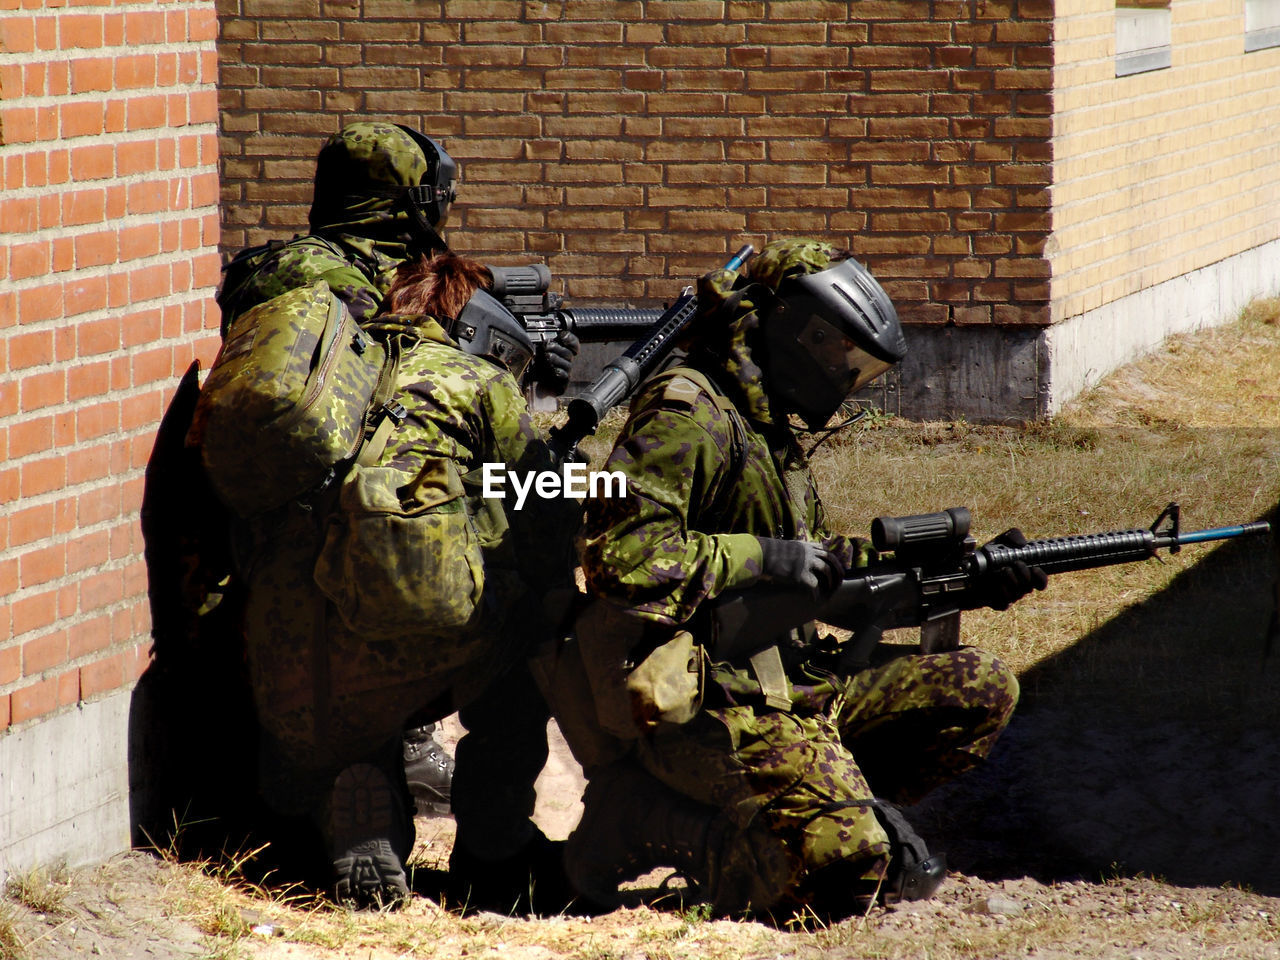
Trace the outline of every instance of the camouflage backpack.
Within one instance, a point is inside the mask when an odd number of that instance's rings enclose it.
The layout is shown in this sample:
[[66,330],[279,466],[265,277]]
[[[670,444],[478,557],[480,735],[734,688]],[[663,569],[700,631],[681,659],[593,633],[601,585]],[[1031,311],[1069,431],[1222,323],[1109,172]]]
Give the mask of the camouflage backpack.
[[[323,490],[355,460],[375,460],[397,422],[398,407],[389,400],[395,382],[395,353],[365,333],[322,280],[255,306],[234,320],[202,389],[188,443],[200,447],[202,460],[215,493],[241,518],[250,519]],[[366,428],[378,426],[366,444]]]
[[[255,521],[257,555],[251,558],[260,614],[285,606],[297,612],[297,600],[272,585],[305,583],[321,589],[350,630],[382,638],[419,636],[426,628],[452,629],[471,622],[484,587],[483,547],[500,536],[499,522],[473,506],[453,460],[429,460],[417,473],[378,463],[392,432],[407,414],[395,399],[400,351],[418,339],[412,327],[387,317],[370,326],[377,336],[360,327],[322,280],[262,303],[235,319],[202,389],[187,444],[197,446],[214,493],[241,519]],[[283,621],[250,613],[249,624]],[[277,577],[272,558],[282,558],[287,570]],[[301,581],[296,576],[299,563],[312,567]],[[282,510],[293,503],[304,509]]]

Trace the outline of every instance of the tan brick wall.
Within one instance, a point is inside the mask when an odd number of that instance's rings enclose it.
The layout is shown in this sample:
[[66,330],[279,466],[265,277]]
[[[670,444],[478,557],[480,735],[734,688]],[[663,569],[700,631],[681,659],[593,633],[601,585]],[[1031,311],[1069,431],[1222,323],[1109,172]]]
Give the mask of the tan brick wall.
[[149,614],[139,515],[143,473],[167,398],[193,355],[216,340],[217,313],[208,300],[218,272],[215,14],[211,4],[197,1],[129,4],[1,1],[0,20],[0,226],[0,561],[0,730],[115,691],[133,681],[147,662]]
[[314,156],[326,135],[359,116],[394,119],[438,137],[462,165],[462,198],[447,234],[452,246],[492,261],[545,260],[577,300],[661,300],[743,243],[793,233],[820,234],[854,249],[884,281],[909,320],[934,323],[1043,322],[1047,319],[1047,270],[1041,252],[1049,230],[1051,0],[772,0],[560,0],[219,0],[224,252],[305,228]]
[[1172,67],[1120,78],[1114,76],[1114,0],[1058,0],[1055,25],[1054,234],[1047,250],[1052,267],[1053,321],[1064,320],[1280,237],[1280,48],[1244,53],[1244,12],[1240,0],[1180,0],[1172,4]]

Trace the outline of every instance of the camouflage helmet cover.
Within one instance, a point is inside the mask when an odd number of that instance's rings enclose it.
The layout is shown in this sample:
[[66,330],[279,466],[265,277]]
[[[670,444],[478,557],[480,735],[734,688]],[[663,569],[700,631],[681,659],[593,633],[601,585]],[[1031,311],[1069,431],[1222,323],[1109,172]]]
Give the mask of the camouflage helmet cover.
[[354,223],[377,221],[404,211],[433,229],[443,226],[456,193],[457,165],[436,141],[400,125],[373,121],[350,123],[326,142],[317,159],[314,199],[310,216],[312,230]]

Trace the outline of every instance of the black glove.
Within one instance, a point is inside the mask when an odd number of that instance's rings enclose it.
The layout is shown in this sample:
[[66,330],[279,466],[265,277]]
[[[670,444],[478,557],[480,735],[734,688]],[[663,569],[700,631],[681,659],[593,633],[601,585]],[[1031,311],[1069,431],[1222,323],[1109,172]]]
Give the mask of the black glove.
[[819,543],[807,541],[759,538],[762,550],[763,569],[762,578],[767,581],[803,587],[816,595],[825,595],[834,591],[844,577],[844,570],[837,557]]
[[533,377],[536,383],[554,395],[561,395],[568,386],[571,368],[580,348],[580,340],[568,329],[559,331],[553,340],[545,341],[539,345],[535,359]]
[[[1002,611],[1033,590],[1043,590],[1048,582],[1048,576],[1039,566],[1030,566],[1023,561],[1016,561],[1012,565],[986,574],[978,585],[977,596],[980,605]],[[1025,546],[1027,540],[1019,529],[1013,527],[990,542],[1014,548]]]

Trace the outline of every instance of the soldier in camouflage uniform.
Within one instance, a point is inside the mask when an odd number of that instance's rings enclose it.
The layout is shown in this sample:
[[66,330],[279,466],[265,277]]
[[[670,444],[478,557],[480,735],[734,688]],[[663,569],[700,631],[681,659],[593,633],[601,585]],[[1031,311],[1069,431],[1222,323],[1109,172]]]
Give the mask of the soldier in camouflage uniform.
[[[309,216],[311,233],[246,251],[230,264],[219,295],[223,334],[240,313],[283,293],[323,279],[359,322],[370,320],[378,312],[399,265],[419,255],[448,249],[440,235],[457,195],[458,166],[438,142],[406,127],[386,122],[360,121],[349,124],[326,142],[317,159],[314,199]],[[433,737],[434,724],[406,729],[403,751],[408,781],[422,813],[449,813],[454,761]],[[562,393],[579,346],[575,335],[565,331],[553,341],[540,345],[529,375],[553,394]]]
[[[869,353],[851,346],[847,325],[827,340],[849,349],[851,376],[834,387],[785,356],[797,344],[802,310],[787,310],[789,283],[833,266],[836,251],[820,241],[771,242],[742,274],[721,270],[702,279],[696,342],[685,365],[650,381],[640,392],[605,469],[626,474],[626,496],[588,500],[581,560],[590,593],[609,602],[608,630],[578,633],[583,662],[629,624],[635,639],[626,668],[658,649],[678,630],[690,631],[697,646],[688,670],[705,669],[700,707],[689,721],[640,723],[630,753],[590,770],[583,820],[567,844],[566,866],[571,880],[585,897],[609,905],[621,879],[658,864],[679,866],[720,913],[808,906],[840,914],[885,892],[904,897],[928,896],[946,872],[889,802],[908,803],[984,758],[1014,709],[1018,683],[1002,664],[978,649],[888,659],[845,679],[832,674],[834,640],[815,638],[812,623],[760,645],[760,653],[717,661],[710,612],[718,600],[768,584],[812,591],[815,609],[837,580],[867,561],[868,545],[827,531],[823,508],[787,414],[799,414],[818,430],[848,392],[889,367],[905,350],[893,306],[864,269],[846,288],[880,332]],[[990,587],[992,605],[1007,604],[1047,578],[1025,567]],[[570,741],[592,734],[556,711]]]
[[[533,784],[546,759],[546,710],[523,665],[530,646],[548,632],[541,599],[551,587],[569,582],[571,542],[581,511],[577,500],[530,498],[520,512],[503,509],[508,502],[482,498],[476,477],[485,462],[520,471],[553,469],[552,458],[530,420],[525,400],[512,374],[490,360],[463,352],[442,327],[452,316],[379,316],[365,327],[376,336],[401,342],[396,398],[408,414],[374,465],[361,473],[364,485],[392,490],[364,515],[346,501],[360,492],[350,475],[338,493],[345,511],[330,518],[319,560],[315,530],[323,507],[291,504],[256,523],[242,554],[253,557],[248,569],[245,631],[256,709],[269,746],[261,790],[278,813],[314,818],[325,829],[341,898],[362,903],[396,901],[409,893],[403,868],[414,838],[398,760],[399,734],[408,721],[431,722],[458,710],[468,732],[459,743],[454,803],[458,829],[455,851],[460,885],[487,889],[476,874],[492,873],[527,896],[530,870],[550,845],[529,819],[534,803]],[[483,594],[435,582],[409,584],[411,590],[435,591],[442,618],[393,628],[380,622],[379,612],[393,605],[394,577],[362,577],[346,552],[331,559],[329,549],[346,524],[387,511],[383,503],[399,499],[408,520],[432,512],[467,524],[438,543],[441,570],[474,535],[483,551]],[[428,267],[406,264],[404,286],[392,286],[388,303],[393,310],[425,275],[460,262],[448,253]],[[348,608],[335,606],[334,590],[316,588],[329,579],[358,592],[369,622],[352,624]],[[452,618],[466,621],[462,628],[433,629],[433,624]],[[467,261],[476,279],[485,268]],[[407,526],[408,536],[422,536],[418,527]]]
[[[376,314],[400,264],[412,258],[448,249],[440,235],[457,195],[457,165],[438,142],[402,125],[373,121],[360,121],[349,124],[328,140],[318,155],[309,234],[245,251],[230,264],[218,295],[224,333],[234,318],[258,303],[322,279],[360,322]],[[540,347],[531,372],[538,382],[557,395],[567,385],[569,368],[578,351],[577,338],[567,331]]]

